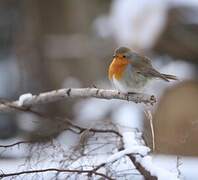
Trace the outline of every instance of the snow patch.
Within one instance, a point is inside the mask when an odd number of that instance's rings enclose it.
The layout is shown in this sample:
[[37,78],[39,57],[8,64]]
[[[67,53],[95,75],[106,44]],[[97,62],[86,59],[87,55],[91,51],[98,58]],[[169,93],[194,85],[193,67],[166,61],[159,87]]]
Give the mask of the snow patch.
[[27,93],[22,95],[19,97],[18,104],[18,106],[23,106],[25,101],[26,101],[32,98],[33,95],[31,93]]
[[173,180],[179,180],[178,176],[177,178],[177,173],[174,173],[165,169],[161,168],[157,166],[153,163],[152,158],[151,156],[146,156],[143,158],[139,159],[137,158],[138,161],[143,165],[145,169],[149,171],[152,175],[158,177],[159,180],[168,180],[166,179]]
[[124,147],[127,149],[134,147],[134,145],[137,145],[142,144],[137,141],[137,136],[135,132],[125,132],[122,134],[123,136]]
[[125,132],[127,132],[131,130],[136,128],[140,130],[144,129],[143,128],[143,122],[142,124],[143,115],[143,111],[140,107],[142,106],[132,103],[124,103],[115,110],[114,110],[112,114],[112,118],[111,118],[114,123],[119,127],[120,131]]
[[136,145],[138,146],[134,146],[128,149],[127,149],[120,151],[119,152],[112,155],[107,159],[106,163],[108,163],[116,161],[118,159],[119,159],[125,155],[130,154],[139,154],[143,156],[147,154],[149,154],[147,153],[151,150],[147,147],[142,145]]

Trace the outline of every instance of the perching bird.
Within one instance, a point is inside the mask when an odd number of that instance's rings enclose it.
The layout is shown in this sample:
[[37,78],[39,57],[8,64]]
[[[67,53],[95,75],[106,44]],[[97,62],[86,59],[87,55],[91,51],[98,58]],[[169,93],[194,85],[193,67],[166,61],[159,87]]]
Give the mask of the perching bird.
[[159,72],[155,69],[153,67],[150,59],[133,51],[126,47],[121,47],[117,49],[116,48],[113,58],[113,60],[110,65],[108,74],[110,79],[115,87],[117,89],[122,92],[141,92],[143,91],[145,86],[148,81],[156,78],[169,82],[169,80],[178,80],[176,76],[172,75],[164,74]]

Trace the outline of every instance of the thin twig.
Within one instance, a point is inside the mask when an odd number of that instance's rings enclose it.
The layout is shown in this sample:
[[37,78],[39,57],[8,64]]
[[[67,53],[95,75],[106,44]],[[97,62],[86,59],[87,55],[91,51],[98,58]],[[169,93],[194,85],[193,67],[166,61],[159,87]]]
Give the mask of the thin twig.
[[29,143],[34,143],[31,141],[19,141],[17,142],[12,144],[4,145],[0,145],[0,148],[7,148],[12,147],[17,145]]
[[154,131],[153,120],[152,115],[150,110],[144,110],[146,116],[149,121],[150,126],[151,130],[152,142],[152,148],[154,152],[155,150],[155,135]]
[[181,158],[180,156],[177,156],[177,161],[176,166],[178,174],[178,179],[181,175],[181,173],[180,166],[182,165]]
[[113,180],[113,178],[109,177],[104,174],[91,170],[84,170],[68,169],[61,169],[53,168],[49,168],[47,169],[31,170],[25,171],[21,171],[13,173],[6,173],[0,174],[0,178],[3,178],[13,176],[18,176],[24,174],[40,173],[44,172],[48,172],[52,171],[61,172],[76,173],[81,174],[89,174],[91,173],[109,180]]

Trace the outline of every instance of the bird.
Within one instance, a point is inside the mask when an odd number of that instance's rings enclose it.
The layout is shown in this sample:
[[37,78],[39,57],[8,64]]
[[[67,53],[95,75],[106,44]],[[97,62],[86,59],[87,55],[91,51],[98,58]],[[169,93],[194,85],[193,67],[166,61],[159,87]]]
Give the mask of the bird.
[[151,80],[154,79],[159,79],[168,82],[171,80],[178,80],[177,76],[166,74],[161,73],[155,69],[152,65],[151,59],[136,52],[127,47],[120,47],[115,50],[111,64],[109,65],[108,74],[109,79],[112,83],[116,89],[124,93],[140,93],[144,91],[147,83]]

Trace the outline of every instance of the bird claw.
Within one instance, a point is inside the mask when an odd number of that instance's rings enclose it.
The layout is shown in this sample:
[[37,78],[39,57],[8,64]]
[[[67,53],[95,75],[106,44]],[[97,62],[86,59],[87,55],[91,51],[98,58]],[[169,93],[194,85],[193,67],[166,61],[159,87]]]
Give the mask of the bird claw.
[[136,92],[127,92],[128,95],[132,95],[137,94]]
[[94,84],[93,83],[91,87],[93,88],[97,88],[98,87]]
[[153,105],[155,105],[153,104],[157,102],[157,101],[156,97],[153,95],[151,95],[150,98],[150,104]]
[[145,96],[140,94],[142,93],[131,92],[127,92],[126,95],[128,101],[130,101],[130,95],[138,95],[134,97],[136,97],[133,101],[138,104],[139,103],[144,102],[147,106],[149,104],[153,106],[157,101],[155,96],[153,95],[150,96],[150,98],[146,99],[145,100],[143,96]]

